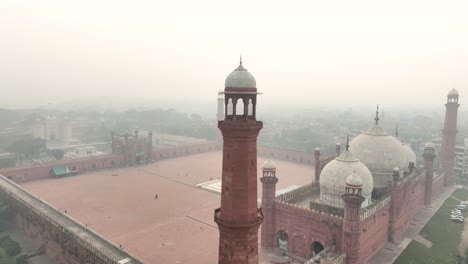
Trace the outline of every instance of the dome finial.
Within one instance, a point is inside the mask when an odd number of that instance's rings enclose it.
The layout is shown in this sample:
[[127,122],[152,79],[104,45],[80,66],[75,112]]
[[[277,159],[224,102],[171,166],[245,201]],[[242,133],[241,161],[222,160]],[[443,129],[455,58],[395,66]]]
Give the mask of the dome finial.
[[239,62],[241,66],[242,64],[242,55],[240,55],[240,61]]
[[378,124],[379,119],[380,121],[379,114],[379,105],[377,105],[376,116],[374,120],[375,120],[375,124]]
[[345,147],[346,151],[349,151],[349,146],[350,148],[349,143],[349,134],[348,132],[347,137],[346,146]]
[[399,134],[399,130],[398,123],[396,124],[395,137],[398,138]]

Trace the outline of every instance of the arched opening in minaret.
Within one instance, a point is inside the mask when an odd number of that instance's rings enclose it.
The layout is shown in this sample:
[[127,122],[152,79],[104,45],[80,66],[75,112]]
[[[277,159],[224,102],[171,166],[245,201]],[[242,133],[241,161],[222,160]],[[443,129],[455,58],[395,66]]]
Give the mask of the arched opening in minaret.
[[249,102],[247,106],[248,107],[248,111],[247,112],[249,113],[247,113],[249,117],[253,117],[253,106],[252,99],[249,99]]
[[277,234],[278,238],[278,242],[279,248],[285,251],[288,251],[288,246],[289,238],[288,233],[283,230],[279,230]]
[[239,98],[236,103],[236,116],[244,116],[244,102],[242,98]]
[[233,103],[231,97],[228,101],[227,108],[227,114],[228,116],[232,116],[233,114]]
[[318,254],[322,251],[324,250],[324,246],[319,242],[317,241],[313,243],[312,242],[311,251],[311,257],[312,257]]

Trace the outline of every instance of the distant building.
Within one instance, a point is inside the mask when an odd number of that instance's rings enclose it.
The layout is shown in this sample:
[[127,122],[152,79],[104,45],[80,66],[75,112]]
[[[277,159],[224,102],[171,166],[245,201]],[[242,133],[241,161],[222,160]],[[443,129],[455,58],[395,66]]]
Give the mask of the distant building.
[[147,163],[153,160],[152,154],[153,144],[153,132],[149,130],[148,136],[144,137],[139,135],[139,131],[140,130],[136,129],[133,135],[126,133],[122,135],[116,135],[113,131],[111,135],[112,139],[112,154],[118,154],[123,156],[123,164],[121,165],[129,166]]
[[65,159],[88,158],[93,157],[101,155],[104,155],[105,153],[98,151],[96,147],[94,146],[78,146],[80,147],[76,147],[74,150],[66,152],[65,155]]
[[54,116],[48,116],[45,120],[37,119],[35,121],[32,128],[32,133],[33,137],[38,138],[44,139],[48,142],[59,141],[65,145],[67,145],[71,142],[72,138],[72,130],[70,122],[67,118],[58,118]]
[[455,165],[454,170],[455,168],[455,176],[461,178],[468,179],[468,138],[464,138],[463,144],[456,145],[455,150],[456,154]]

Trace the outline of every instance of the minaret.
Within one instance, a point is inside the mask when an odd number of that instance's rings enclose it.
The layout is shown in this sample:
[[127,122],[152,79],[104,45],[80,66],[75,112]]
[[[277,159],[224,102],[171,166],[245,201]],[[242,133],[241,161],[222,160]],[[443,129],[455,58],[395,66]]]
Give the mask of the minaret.
[[336,157],[339,157],[341,152],[341,144],[340,143],[336,143],[336,148],[335,146],[336,153]]
[[115,133],[113,129],[111,132],[111,142],[112,150],[112,154],[116,154],[116,144]]
[[316,147],[314,152],[315,156],[315,177],[314,181],[317,182],[319,182],[320,178],[320,148]]
[[454,181],[454,170],[455,148],[457,129],[457,113],[459,105],[458,101],[459,97],[458,90],[452,89],[447,96],[446,111],[444,126],[442,133],[441,158],[441,169],[445,174],[444,181],[446,186],[453,185]]
[[[223,95],[224,95],[224,92],[221,90],[218,91],[217,106],[217,121],[221,121],[224,120],[224,109],[225,107]],[[216,137],[217,144],[219,148],[222,148],[223,138],[221,133],[218,129],[217,134],[217,139]]]
[[400,188],[400,171],[398,167],[395,167],[392,176],[393,180],[391,183],[390,189],[391,195],[389,214],[389,219],[388,240],[394,243],[395,239],[396,231],[395,229],[396,221],[399,216],[399,208],[401,204],[402,198],[399,194]]
[[358,264],[360,260],[360,236],[361,232],[360,223],[360,215],[361,205],[365,199],[362,195],[362,185],[363,183],[361,177],[355,173],[347,177],[345,184],[345,193],[342,197],[344,201],[344,213],[342,229],[342,238],[343,240],[342,251],[347,254],[347,264]]
[[424,205],[427,206],[431,205],[432,194],[433,178],[433,172],[435,153],[435,145],[431,142],[427,142],[425,145],[423,157],[424,157],[424,166],[426,173],[425,194]]
[[149,130],[148,137],[148,154],[147,161],[153,161],[153,131],[151,130]]
[[214,211],[214,220],[218,225],[220,234],[218,264],[258,264],[258,229],[263,220],[262,212],[257,203],[257,137],[263,126],[262,122],[256,120],[257,91],[255,78],[244,68],[241,61],[239,66],[225,80],[225,115],[224,120],[218,122],[218,126],[222,133],[223,137],[222,189],[221,194],[221,207]]
[[262,211],[264,215],[264,221],[261,226],[261,245],[266,248],[273,248],[275,244],[275,227],[274,220],[275,222],[274,211],[274,201],[276,194],[276,183],[278,182],[278,178],[276,176],[276,168],[274,162],[270,159],[266,160],[263,166],[263,175],[260,179],[262,183]]
[[222,121],[224,118],[224,100],[223,96],[224,92],[221,90],[218,91],[217,106],[217,119],[218,121]]

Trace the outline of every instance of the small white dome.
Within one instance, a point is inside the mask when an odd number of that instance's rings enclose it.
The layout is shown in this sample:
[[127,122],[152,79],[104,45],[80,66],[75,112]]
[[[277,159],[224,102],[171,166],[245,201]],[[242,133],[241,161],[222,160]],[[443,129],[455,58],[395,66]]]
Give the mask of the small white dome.
[[271,158],[270,158],[266,160],[265,161],[263,165],[263,169],[270,170],[275,170],[276,168],[275,164]]
[[336,207],[345,207],[341,197],[345,192],[345,187],[348,176],[354,173],[358,174],[361,180],[362,188],[362,196],[366,198],[362,206],[365,207],[371,203],[371,197],[374,184],[373,177],[370,171],[364,164],[354,157],[349,150],[344,150],[341,155],[328,163],[323,169],[320,175],[320,198],[323,203]]
[[406,163],[406,156],[404,152],[400,141],[387,133],[384,130],[379,124],[374,124],[373,126],[353,139],[350,143],[350,149],[356,157],[367,166],[372,173],[374,180],[374,187],[381,188],[386,188],[389,181],[392,181],[393,168],[396,167],[404,168],[409,166]]
[[256,81],[253,75],[246,70],[243,66],[241,62],[238,67],[231,73],[228,75],[225,81],[225,87],[234,88],[256,88]]
[[352,186],[358,187],[362,186],[363,182],[361,178],[358,174],[354,173],[350,175],[349,175],[346,180],[346,184]]
[[452,89],[448,94],[448,97],[458,97],[459,95],[458,91],[456,89]]
[[425,148],[430,148],[434,149],[435,148],[435,144],[433,142],[429,141],[430,142],[425,143]]

